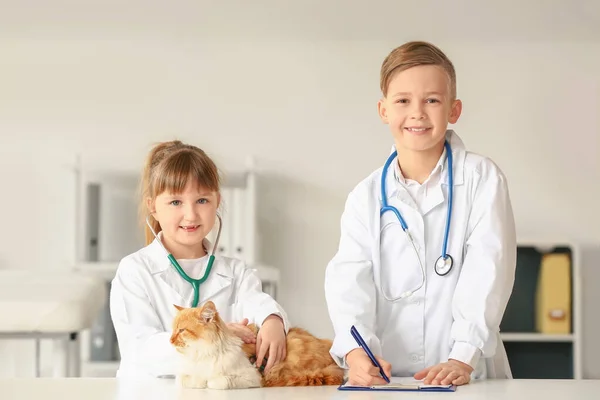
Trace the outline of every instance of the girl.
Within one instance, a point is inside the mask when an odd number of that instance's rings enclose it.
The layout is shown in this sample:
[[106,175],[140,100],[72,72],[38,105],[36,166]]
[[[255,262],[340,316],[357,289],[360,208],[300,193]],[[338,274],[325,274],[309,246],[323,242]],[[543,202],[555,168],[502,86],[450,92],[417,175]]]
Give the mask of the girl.
[[378,105],[380,119],[389,126],[395,142],[394,150],[385,164],[356,186],[348,197],[341,221],[341,237],[338,251],[327,267],[325,287],[326,297],[335,332],[331,354],[340,365],[349,368],[349,383],[364,385],[386,382],[350,334],[350,327],[354,325],[374,354],[379,357],[384,371],[395,376],[409,376],[436,384],[467,384],[471,378],[507,378],[511,376],[505,351],[499,336],[499,326],[513,286],[516,261],[516,236],[514,219],[505,176],[496,164],[488,158],[467,151],[458,135],[447,127],[449,123],[457,123],[463,105],[456,97],[456,80],[453,64],[437,47],[425,42],[410,42],[392,51],[383,63],[381,70],[381,88],[383,96]]
[[[110,297],[110,309],[122,359],[117,377],[153,377],[176,374],[177,353],[169,341],[173,319],[177,310],[173,305],[190,307],[194,296],[193,287],[182,278],[171,264],[159,242],[171,253],[190,278],[201,278],[205,273],[211,244],[206,237],[213,228],[220,202],[220,182],[217,168],[211,159],[199,148],[176,141],[158,144],[150,153],[143,174],[141,207],[144,221],[149,214],[153,230],[159,234],[157,239],[146,226],[146,247],[124,258],[120,263],[112,283]],[[286,356],[285,337],[289,326],[286,313],[274,299],[262,292],[261,283],[254,271],[246,268],[242,261],[217,255],[214,264],[206,280],[200,286],[199,306],[211,299],[223,319],[235,333],[247,343],[256,343],[257,359],[261,360],[269,354],[265,372]],[[253,322],[261,328],[255,338],[247,326],[248,322]]]

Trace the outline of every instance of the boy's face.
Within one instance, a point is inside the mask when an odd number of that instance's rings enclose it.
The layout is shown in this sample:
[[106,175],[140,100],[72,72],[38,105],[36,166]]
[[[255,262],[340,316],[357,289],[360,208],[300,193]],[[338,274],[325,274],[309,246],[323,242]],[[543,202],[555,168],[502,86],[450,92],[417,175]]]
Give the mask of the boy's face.
[[410,68],[396,74],[390,81],[386,97],[379,101],[378,106],[379,114],[383,122],[389,125],[395,141],[396,146],[412,151],[441,151],[448,123],[456,123],[460,115],[462,106],[460,100],[453,100],[451,97],[449,77],[441,67],[430,65],[423,65]]

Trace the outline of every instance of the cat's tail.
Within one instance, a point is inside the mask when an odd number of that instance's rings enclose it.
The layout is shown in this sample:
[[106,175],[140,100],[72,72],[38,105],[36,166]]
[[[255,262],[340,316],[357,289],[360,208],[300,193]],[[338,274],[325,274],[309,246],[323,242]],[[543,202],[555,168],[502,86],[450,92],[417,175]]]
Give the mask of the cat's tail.
[[312,386],[335,385],[342,385],[344,374],[343,370],[336,365],[331,365],[325,368],[312,371],[290,371],[282,370],[277,374],[269,374],[263,378],[262,386],[267,387],[296,386]]

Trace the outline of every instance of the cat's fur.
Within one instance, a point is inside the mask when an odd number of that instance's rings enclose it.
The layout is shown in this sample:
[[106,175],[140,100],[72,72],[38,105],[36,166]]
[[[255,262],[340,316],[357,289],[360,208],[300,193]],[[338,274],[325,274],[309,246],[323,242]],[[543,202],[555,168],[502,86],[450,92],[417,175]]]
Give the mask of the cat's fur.
[[[255,366],[248,360],[256,358],[256,343],[246,344],[231,332],[219,317],[213,303],[209,301],[202,308],[185,308],[174,306],[179,310],[174,321],[171,342],[183,356],[182,372],[177,377],[183,387],[242,388],[252,387],[341,385],[344,377],[343,369],[337,366],[329,353],[332,344],[331,340],[316,338],[307,331],[297,327],[290,328],[286,338],[287,350],[286,358],[271,368],[269,372],[262,377]],[[256,334],[259,329],[252,323],[249,327]]]
[[179,372],[176,377],[177,385],[181,387],[189,388],[232,389],[261,387],[261,375],[241,350],[242,340],[232,333],[220,318],[214,304],[210,301],[200,308],[184,308],[177,306],[178,312],[174,320],[172,334],[170,342],[182,356]]
[[[288,332],[286,339],[287,347],[287,354],[285,359],[272,367],[270,371],[263,376],[262,386],[266,387],[287,386],[306,386],[339,385],[344,381],[344,371],[333,360],[329,352],[332,345],[332,340],[317,338],[305,330],[297,327],[291,327]],[[243,350],[250,359],[256,359],[256,344],[243,344]],[[251,323],[250,328],[257,334],[257,327]]]

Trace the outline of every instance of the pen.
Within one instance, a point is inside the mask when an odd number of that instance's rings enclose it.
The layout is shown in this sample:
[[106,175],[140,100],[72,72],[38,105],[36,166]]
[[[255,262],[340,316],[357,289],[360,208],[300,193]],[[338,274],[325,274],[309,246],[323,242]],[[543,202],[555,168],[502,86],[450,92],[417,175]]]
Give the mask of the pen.
[[359,345],[366,353],[374,365],[379,368],[382,378],[388,383],[390,383],[390,380],[385,373],[383,369],[372,353],[371,351],[361,336],[358,332],[354,325],[350,329],[351,334]]

